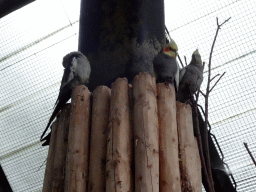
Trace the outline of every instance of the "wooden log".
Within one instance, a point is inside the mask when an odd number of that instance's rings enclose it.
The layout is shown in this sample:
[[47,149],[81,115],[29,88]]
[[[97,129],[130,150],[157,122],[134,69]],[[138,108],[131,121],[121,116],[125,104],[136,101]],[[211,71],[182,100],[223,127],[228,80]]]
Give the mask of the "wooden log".
[[59,192],[60,192],[64,191],[65,171],[66,158],[67,150],[68,135],[71,106],[70,104],[66,104],[62,110],[61,111],[59,116],[57,133],[56,140],[56,147],[54,159],[53,174],[53,178],[52,183],[53,181],[52,191]]
[[178,138],[177,128],[176,113],[176,105],[175,90],[172,85],[167,86],[163,83],[159,83],[157,86],[157,99],[158,109],[159,131],[159,151],[160,187],[161,192],[181,192],[180,177],[179,165],[179,161]]
[[58,125],[58,117],[60,116],[57,116],[57,120],[51,125],[51,137],[49,147],[47,160],[45,172],[44,179],[43,188],[42,192],[51,192],[52,190],[52,182],[53,174],[54,158],[56,150],[56,141]]
[[91,94],[88,89],[88,88],[83,85],[80,85],[73,89],[71,100],[71,110],[69,131],[68,142],[68,149],[66,167],[65,191],[86,191],[87,189],[88,172],[89,150],[89,137],[91,101]]
[[155,78],[146,73],[141,73],[135,77],[133,81],[133,88],[134,108],[133,112],[134,126],[134,131],[135,169],[135,191],[151,192],[155,192],[159,191],[159,133],[158,126],[156,92],[156,87]]
[[111,95],[109,127],[108,142],[107,148],[106,179],[106,192],[113,192],[111,191],[119,192],[123,192],[132,191],[131,184],[132,179],[131,178],[132,172],[131,174],[132,148],[132,133],[130,119],[130,112],[128,90],[128,82],[126,78],[119,78],[112,84]]
[[177,102],[177,121],[178,129],[180,157],[180,165],[181,183],[181,187],[182,191],[191,192],[200,192],[202,191],[201,182],[202,182],[201,175],[201,165],[198,148],[197,142],[195,136],[194,138],[193,130],[192,111],[190,106],[188,103],[187,105],[183,103]]
[[105,177],[106,169],[106,165],[107,143],[107,132],[109,116],[110,99],[111,91],[108,87],[104,86],[98,86],[93,92],[92,115],[90,149],[89,177],[88,192],[101,192],[106,190],[106,181]]

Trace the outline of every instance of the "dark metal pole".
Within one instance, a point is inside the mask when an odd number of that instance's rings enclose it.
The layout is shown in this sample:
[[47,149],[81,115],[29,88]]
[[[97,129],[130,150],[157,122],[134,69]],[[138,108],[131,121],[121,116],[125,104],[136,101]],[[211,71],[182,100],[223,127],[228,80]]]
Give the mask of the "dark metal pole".
[[36,1],[34,0],[11,0],[13,1],[7,0],[1,0],[0,3],[0,18],[1,18],[7,15],[12,12],[17,10],[30,3]]
[[161,49],[165,42],[165,36],[164,31],[165,27],[164,16],[164,0],[132,0],[128,1],[114,0],[82,0],[81,3],[79,36],[79,50],[87,56],[91,64],[92,71],[88,87],[92,90],[99,85],[106,85],[110,86],[113,81],[119,77],[127,77],[130,83],[139,72],[147,72],[152,75],[154,75],[153,65],[152,61],[155,56]]
[[0,191],[3,192],[1,191],[6,192],[13,192],[11,187],[2,168],[1,164],[0,167]]

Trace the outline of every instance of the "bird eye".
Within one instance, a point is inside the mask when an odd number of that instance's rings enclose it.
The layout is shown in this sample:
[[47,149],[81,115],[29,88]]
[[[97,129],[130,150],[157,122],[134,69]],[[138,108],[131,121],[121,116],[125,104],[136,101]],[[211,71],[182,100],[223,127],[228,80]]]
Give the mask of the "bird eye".
[[168,46],[167,48],[166,46],[164,49],[164,52],[168,52],[169,50]]

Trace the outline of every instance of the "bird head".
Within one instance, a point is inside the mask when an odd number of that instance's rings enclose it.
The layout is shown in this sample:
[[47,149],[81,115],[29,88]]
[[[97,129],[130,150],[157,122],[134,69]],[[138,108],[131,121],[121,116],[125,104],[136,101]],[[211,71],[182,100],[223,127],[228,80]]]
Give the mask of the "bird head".
[[163,48],[163,53],[171,57],[176,58],[178,54],[177,51],[178,51],[178,47],[174,40],[172,38],[171,41],[165,45],[164,50]]
[[79,51],[73,51],[75,52],[71,52],[64,57],[63,60],[62,64],[65,69],[71,62],[74,57],[79,57],[80,55],[80,57],[84,55]]
[[191,64],[193,64],[200,68],[203,68],[202,64],[201,55],[199,53],[198,49],[197,49],[193,52],[192,57]]

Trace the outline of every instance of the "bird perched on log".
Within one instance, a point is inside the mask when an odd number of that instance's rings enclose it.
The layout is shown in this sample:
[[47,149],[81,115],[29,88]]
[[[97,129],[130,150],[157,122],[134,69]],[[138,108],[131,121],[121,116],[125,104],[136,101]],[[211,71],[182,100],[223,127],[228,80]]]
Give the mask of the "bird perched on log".
[[192,59],[189,65],[188,65],[182,69],[181,68],[179,79],[179,89],[176,96],[177,101],[183,102],[183,103],[189,100],[198,89],[201,85],[203,80],[203,67],[201,57],[198,51],[198,49],[197,49],[193,52],[192,57]]
[[176,88],[176,92],[178,90],[179,82],[179,68],[178,64],[176,60],[178,48],[177,45],[173,39],[170,40],[172,41],[166,43],[165,47],[157,54],[153,61],[154,69],[156,75],[157,81],[157,83],[165,82],[166,83],[170,83]]
[[77,51],[68,54],[63,58],[63,62],[62,63],[64,68],[64,73],[62,79],[58,97],[54,107],[54,110],[44,131],[41,137],[40,141],[45,141],[42,146],[49,145],[50,137],[50,132],[44,139],[43,137],[54,119],[62,108],[63,108],[65,104],[71,97],[71,93],[73,88],[78,85],[86,85],[88,82],[90,76],[91,70],[90,63],[86,57],[81,52]]

